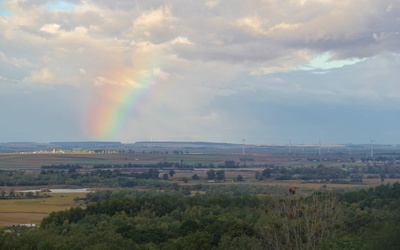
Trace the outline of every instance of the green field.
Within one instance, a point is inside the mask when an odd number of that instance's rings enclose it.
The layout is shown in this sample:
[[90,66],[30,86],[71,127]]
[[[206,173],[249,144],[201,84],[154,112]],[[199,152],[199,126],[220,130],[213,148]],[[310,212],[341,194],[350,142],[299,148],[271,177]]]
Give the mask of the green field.
[[145,154],[139,153],[141,154],[0,154],[0,169],[33,168],[39,168],[43,165],[78,164],[84,166],[90,166],[98,164],[109,164],[113,165],[118,164],[126,164],[130,163],[135,164],[153,164],[164,161],[171,162],[182,162],[190,165],[198,163],[207,164],[213,163],[214,164],[221,164],[228,160],[233,160],[240,161],[241,155],[235,154],[184,154],[180,155],[168,154]]
[[238,163],[242,166],[250,167],[257,166],[255,167],[263,166],[267,164],[273,164],[290,166],[309,165],[314,165],[316,164],[307,160],[310,155],[289,155],[275,154],[257,153],[244,155],[240,153],[233,153],[229,152],[223,153],[220,152],[216,153],[204,153],[178,154],[152,153],[120,154],[63,154],[59,153],[53,154],[49,153],[45,154],[0,154],[0,169],[12,169],[35,168],[39,168],[44,165],[77,164],[84,166],[92,166],[98,164],[110,165],[125,164],[155,164],[161,162],[174,162],[181,163],[185,165],[195,166],[197,164],[201,164],[206,167],[212,164],[216,166],[223,165],[225,161],[234,161]]

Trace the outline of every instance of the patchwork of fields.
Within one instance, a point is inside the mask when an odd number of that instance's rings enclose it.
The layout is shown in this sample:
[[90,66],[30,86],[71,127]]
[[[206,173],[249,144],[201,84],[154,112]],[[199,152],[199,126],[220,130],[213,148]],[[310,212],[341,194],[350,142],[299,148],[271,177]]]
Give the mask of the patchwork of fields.
[[[301,179],[279,180],[272,178],[262,179],[256,179],[255,175],[262,172],[266,168],[286,168],[290,170],[297,168],[315,168],[322,164],[326,167],[348,168],[346,170],[358,168],[363,169],[371,166],[384,167],[386,163],[378,162],[365,162],[350,160],[349,155],[340,154],[323,156],[311,154],[301,154],[289,155],[281,152],[272,154],[259,152],[243,154],[239,152],[219,151],[197,151],[173,153],[169,152],[165,151],[142,151],[134,153],[113,153],[95,154],[83,153],[79,154],[73,153],[30,153],[0,154],[0,170],[14,172],[23,172],[29,174],[35,174],[40,172],[43,166],[78,165],[83,168],[78,170],[81,174],[90,173],[95,165],[102,165],[113,171],[117,169],[128,174],[135,171],[147,171],[151,164],[172,163],[176,165],[175,174],[164,181],[182,186],[208,185],[255,185],[263,187],[295,187],[307,192],[323,188],[331,190],[337,189],[360,188],[382,184],[398,182],[400,178],[380,178],[376,175],[365,176],[361,183],[332,183],[314,179],[306,181]],[[22,224],[39,224],[41,219],[53,211],[65,210],[71,207],[83,205],[82,202],[75,202],[81,198],[85,197],[85,193],[50,193],[50,197],[46,198],[0,199],[0,226],[6,226]],[[207,171],[212,168],[224,170],[224,181],[211,181],[207,179]],[[18,190],[30,188],[10,186],[0,183],[0,190],[8,193],[12,189]],[[159,169],[159,179],[170,171],[170,167]],[[100,184],[84,186],[99,189],[111,189],[112,187],[105,187]],[[123,168],[128,164],[133,164],[137,168]],[[227,162],[234,162],[236,167],[228,167]],[[239,175],[244,179],[239,182],[235,181]],[[138,190],[143,190],[147,187],[133,187]],[[193,175],[197,175],[200,179],[192,179]],[[361,158],[363,154],[350,157]]]

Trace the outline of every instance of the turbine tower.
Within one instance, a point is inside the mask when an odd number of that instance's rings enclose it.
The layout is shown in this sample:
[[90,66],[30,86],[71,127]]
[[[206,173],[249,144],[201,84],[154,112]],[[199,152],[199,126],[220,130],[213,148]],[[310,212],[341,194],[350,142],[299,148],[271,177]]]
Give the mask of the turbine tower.
[[245,139],[243,139],[243,143],[242,152],[243,156],[245,153]]
[[352,145],[350,142],[349,147],[349,155],[352,155]]
[[319,142],[319,155],[321,155],[321,141],[319,140],[318,144]]
[[370,143],[371,141],[370,150],[370,155],[372,159],[373,157],[373,149],[374,151],[373,144],[374,142],[372,138],[371,137],[370,135]]
[[289,138],[289,144],[288,153],[290,156],[291,152],[291,141]]

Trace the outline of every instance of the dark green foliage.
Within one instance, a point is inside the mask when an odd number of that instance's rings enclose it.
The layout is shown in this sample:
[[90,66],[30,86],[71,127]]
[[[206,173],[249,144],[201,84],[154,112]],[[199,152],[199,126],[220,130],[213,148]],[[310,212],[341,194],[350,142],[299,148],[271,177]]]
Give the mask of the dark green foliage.
[[[126,187],[143,186],[143,184],[149,185],[150,181],[159,179],[159,170],[155,168],[151,168],[144,172],[138,173],[134,172],[126,174],[116,169],[102,169],[96,168],[92,171],[83,173],[77,172],[78,166],[61,165],[59,166],[49,166],[42,170],[36,174],[27,174],[24,172],[12,172],[0,171],[0,182],[8,186],[37,186],[60,185],[77,185],[81,186],[93,184],[109,187]],[[69,167],[68,170],[64,168]],[[150,180],[147,182],[144,180]]]
[[185,236],[189,234],[193,233],[197,231],[201,228],[200,224],[197,221],[190,219],[186,220],[184,220],[181,225],[179,229],[181,235]]
[[366,250],[368,249],[365,244],[358,239],[354,237],[348,236],[341,236],[327,242],[324,242],[321,247],[321,250]]
[[392,222],[385,225],[384,225],[378,230],[372,233],[370,237],[371,241],[370,242],[370,248],[373,249],[379,249],[392,250],[399,249],[400,245],[400,224]]
[[196,188],[207,191],[204,195],[188,196],[187,190],[178,185],[172,186],[170,190],[142,192],[129,190],[96,192],[87,194],[87,208],[72,208],[68,210],[52,213],[43,220],[39,228],[11,228],[12,232],[8,233],[0,229],[0,249],[208,249],[335,249],[397,249],[400,244],[400,215],[399,211],[400,185],[398,183],[391,185],[384,185],[373,188],[340,193],[322,192],[302,197],[294,187],[283,195],[277,195],[277,190],[270,188],[274,195],[265,195],[266,190],[259,187],[243,185],[227,185],[210,187],[203,185]]
[[206,174],[207,174],[207,179],[210,180],[224,180],[225,178],[225,171],[223,170],[218,170],[210,169],[212,170],[208,170]]
[[244,179],[242,175],[238,175],[236,178],[236,182],[237,181],[241,182],[244,181]]
[[209,170],[208,170],[206,174],[207,174],[207,179],[210,180],[214,180],[216,175],[215,172],[215,170],[213,169]]
[[229,160],[224,162],[224,166],[222,167],[229,168],[238,168],[239,166],[239,164],[232,160]]
[[263,173],[261,174],[263,178],[270,178],[271,176],[272,171],[269,169],[265,169],[261,172]]
[[217,170],[216,173],[216,180],[224,180],[225,178],[225,171],[223,170]]
[[66,170],[73,171],[77,169],[82,169],[83,167],[79,165],[75,165],[67,164],[66,165],[62,164],[60,165],[43,165],[42,164],[41,169],[47,169],[62,170]]
[[374,188],[363,189],[356,191],[351,191],[340,194],[340,201],[348,203],[355,203],[358,208],[363,209],[367,207],[371,208],[380,209],[387,208],[385,209],[396,210],[400,209],[400,183],[395,183],[393,184],[381,185]]
[[176,172],[174,170],[170,170],[169,172],[169,176],[172,177],[173,177]]
[[400,233],[400,183],[381,185],[374,188],[364,189],[340,193],[339,200],[347,207],[346,211],[346,218],[343,222],[342,237],[347,236],[352,240],[348,243],[357,244],[362,241],[364,248],[358,249],[399,249],[400,239],[399,237]]
[[[263,215],[264,200],[254,196],[196,196],[188,197],[180,192],[143,192],[127,191],[111,192],[107,191],[87,195],[89,200],[96,201],[91,203],[84,209],[78,207],[63,211],[52,213],[42,221],[40,228],[24,232],[22,237],[1,238],[0,249],[7,249],[8,244],[22,250],[26,246],[35,246],[31,249],[86,249],[90,248],[101,249],[133,249],[128,246],[136,246],[140,249],[148,249],[150,245],[158,249],[210,249],[214,247],[239,249],[243,245],[253,241],[259,244],[261,240],[255,227],[259,218]],[[227,239],[235,239],[228,242]]]

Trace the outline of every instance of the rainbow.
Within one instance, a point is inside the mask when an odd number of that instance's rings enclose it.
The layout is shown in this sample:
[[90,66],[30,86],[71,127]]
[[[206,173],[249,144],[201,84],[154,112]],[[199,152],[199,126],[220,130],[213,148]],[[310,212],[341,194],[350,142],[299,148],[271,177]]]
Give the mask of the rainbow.
[[122,131],[127,119],[135,115],[136,110],[150,100],[159,85],[155,72],[158,67],[146,65],[148,69],[135,71],[127,68],[113,71],[109,73],[107,78],[98,78],[97,83],[93,88],[93,95],[89,113],[89,132],[92,138],[109,140],[113,139]]

